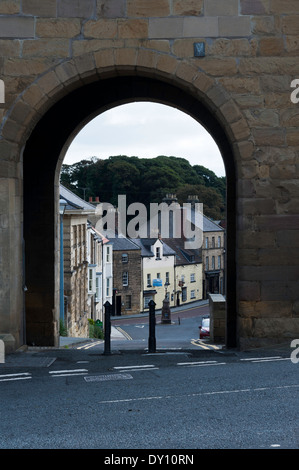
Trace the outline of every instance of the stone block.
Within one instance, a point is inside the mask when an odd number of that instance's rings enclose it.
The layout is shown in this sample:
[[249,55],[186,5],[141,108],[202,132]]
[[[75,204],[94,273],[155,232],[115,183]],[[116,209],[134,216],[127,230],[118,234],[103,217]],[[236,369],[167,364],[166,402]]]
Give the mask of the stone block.
[[0,30],[1,38],[19,38],[17,39],[26,38],[33,38],[35,33],[34,28],[34,18],[24,17],[19,17],[13,16],[11,17],[0,17]]
[[20,56],[21,50],[21,41],[17,40],[11,40],[7,39],[1,40],[0,38],[0,45],[1,57],[15,57]]
[[85,38],[100,38],[111,39],[117,37],[117,21],[112,19],[101,19],[97,21],[89,21],[85,23],[84,28],[84,34]]
[[25,15],[29,15],[41,17],[56,17],[56,0],[42,0],[44,1],[36,0],[22,0],[22,10]]
[[110,67],[108,68],[114,67],[115,62],[114,59],[114,55],[112,54],[110,49],[103,49],[105,50],[101,50],[94,53],[96,66],[99,69],[105,67],[103,68]]
[[20,13],[20,0],[2,0],[0,3],[0,14],[16,14]]
[[242,15],[263,15],[269,13],[270,5],[270,1],[268,0],[240,0],[240,4],[241,12]]
[[156,69],[157,56],[156,52],[148,50],[139,50],[138,55],[137,61],[136,65],[139,67],[144,67],[154,69]]
[[224,56],[229,57],[252,56],[256,56],[257,48],[258,47],[256,39],[249,40],[248,38],[234,39],[219,38],[210,43],[207,44],[207,55],[212,55],[224,57]]
[[275,32],[275,24],[274,17],[272,16],[263,16],[257,17],[259,16],[255,17],[251,17],[251,29],[253,34],[258,34],[256,35],[263,34],[274,34]]
[[209,294],[209,300],[210,322],[210,337],[212,341],[220,342],[225,340],[225,329],[226,307],[226,302],[224,297],[220,294]]
[[[26,76],[38,75],[44,72],[51,65],[51,61],[45,58],[31,58],[33,59],[25,58],[22,59],[16,58],[14,59],[8,59],[6,60],[4,69],[6,74],[12,76],[16,76],[20,77],[25,75]],[[53,66],[53,60],[52,63]]]
[[231,16],[238,15],[239,1],[237,0],[205,0],[204,3],[204,11],[206,16]]
[[282,54],[284,50],[284,42],[282,38],[271,37],[267,37],[265,38],[261,38],[259,44],[259,51],[261,55],[266,56],[278,56]]
[[173,15],[190,16],[200,16],[203,12],[203,0],[173,0]]
[[[282,33],[288,35],[298,35],[299,33],[299,16],[297,13],[297,15],[286,16],[282,18]],[[297,12],[298,14],[298,9],[297,8]]]
[[95,5],[94,0],[57,0],[57,17],[74,18],[90,18],[95,16]]
[[179,38],[183,36],[183,30],[184,18],[168,18],[164,19],[160,18],[154,18],[149,20],[148,28],[149,26],[148,36],[150,39],[153,38],[165,39],[166,38]]
[[42,18],[36,20],[36,36],[41,38],[45,37],[60,38],[71,38],[77,36],[80,32],[81,28],[81,24],[79,19],[46,19]]
[[276,129],[271,129],[265,128],[263,129],[253,129],[252,132],[254,139],[256,145],[271,146],[283,146],[285,143],[285,135],[283,129],[278,128]]
[[124,40],[111,39],[103,40],[98,39],[94,39],[84,40],[80,39],[72,41],[72,54],[74,57],[80,55],[101,50],[101,49],[105,49],[109,48],[112,49],[120,47],[124,47]]
[[298,1],[296,0],[284,0],[282,3],[281,0],[272,0],[271,2],[271,6],[270,13],[272,13],[276,15],[279,14],[283,15],[294,14],[298,14]]
[[209,37],[216,37],[219,35],[218,22],[218,17],[185,17],[183,27],[183,37],[187,38],[188,37],[200,38]]
[[239,120],[243,117],[242,116],[239,109],[236,105],[231,99],[230,101],[226,102],[222,107],[221,105],[220,111],[225,118],[226,121],[231,123]]
[[110,18],[121,18],[126,16],[126,0],[98,0],[97,3],[97,12],[99,17]]
[[219,82],[221,83],[224,88],[230,92],[238,94],[260,94],[260,82],[258,77],[246,77],[234,78],[234,80],[225,77],[223,78],[219,78]]
[[132,48],[133,49],[123,49],[119,48],[114,51],[115,61],[115,63],[119,66],[128,66],[135,67],[137,58],[137,50]]
[[245,110],[245,115],[248,123],[250,127],[260,127],[264,126],[271,127],[278,127],[280,121],[278,112],[276,110],[266,109],[268,110],[259,109],[255,109],[253,110]]
[[233,133],[236,140],[244,140],[244,139],[249,137],[250,135],[250,130],[244,118],[241,119],[231,124],[231,128]]
[[217,58],[209,57],[200,61],[200,68],[210,75],[219,77],[237,75],[237,66],[236,59],[232,58]]
[[118,23],[118,37],[123,39],[130,38],[147,38],[148,36],[148,21],[143,19],[134,19],[130,20],[119,20]]
[[219,18],[219,36],[224,37],[245,37],[251,35],[251,28],[250,17],[245,16],[243,17],[238,16],[228,17],[223,16]]
[[58,90],[63,88],[63,84],[54,71],[51,71],[45,75],[40,78],[37,83],[38,86],[42,91],[45,94],[49,97],[53,94],[57,92]]
[[175,73],[177,66],[178,66],[176,58],[165,54],[160,54],[158,57],[157,64],[157,68],[160,72],[164,72],[171,75]]
[[53,56],[60,57],[64,58],[69,56],[69,39],[60,39],[50,38],[52,39],[29,40],[25,40],[23,44],[22,55],[24,57],[46,57]]
[[149,2],[148,0],[127,0],[127,14],[129,18],[140,17],[166,17],[170,15],[170,0],[153,0]]

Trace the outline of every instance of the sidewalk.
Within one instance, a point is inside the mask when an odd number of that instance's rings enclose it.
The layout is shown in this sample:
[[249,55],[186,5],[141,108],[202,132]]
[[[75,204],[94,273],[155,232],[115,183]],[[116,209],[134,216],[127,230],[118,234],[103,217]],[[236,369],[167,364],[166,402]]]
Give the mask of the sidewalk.
[[[72,337],[68,337],[60,336],[60,348],[64,348],[71,345],[89,342],[93,342],[100,341],[104,342],[104,340],[102,340],[94,338]],[[113,326],[111,326],[111,337],[110,335],[111,340],[118,340],[127,339],[120,331]]]

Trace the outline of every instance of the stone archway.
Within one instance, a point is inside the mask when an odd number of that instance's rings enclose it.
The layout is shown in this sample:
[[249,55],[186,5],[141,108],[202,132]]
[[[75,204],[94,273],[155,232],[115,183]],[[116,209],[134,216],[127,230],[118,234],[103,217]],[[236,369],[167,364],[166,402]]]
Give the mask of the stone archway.
[[[97,70],[99,76],[95,76],[93,71],[85,71],[83,75],[78,75],[78,63],[74,70],[74,64],[64,64],[64,70],[71,70],[72,76],[67,90],[59,87],[57,92],[50,101],[51,106],[38,121],[26,143],[23,156],[24,164],[24,229],[26,269],[26,306],[27,344],[58,345],[58,308],[59,296],[58,273],[58,232],[57,228],[58,180],[60,169],[67,146],[81,128],[96,115],[114,106],[136,100],[154,101],[176,107],[189,114],[204,126],[212,134],[223,156],[227,175],[228,226],[227,249],[227,346],[234,347],[237,341],[236,272],[235,247],[236,243],[236,180],[235,157],[237,141],[232,124],[241,118],[235,105],[211,80],[188,65],[180,63],[173,74],[136,66],[135,60],[131,66],[112,64],[109,56],[110,64],[105,66],[103,70]],[[131,58],[137,56],[128,51]],[[201,90],[210,92],[210,97]],[[81,58],[80,65],[85,61]]]

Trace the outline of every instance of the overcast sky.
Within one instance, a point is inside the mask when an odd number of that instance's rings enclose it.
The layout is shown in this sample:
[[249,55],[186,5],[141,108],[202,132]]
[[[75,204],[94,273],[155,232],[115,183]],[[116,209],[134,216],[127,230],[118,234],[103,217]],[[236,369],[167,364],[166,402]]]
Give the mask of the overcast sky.
[[117,155],[122,155],[152,158],[162,155],[181,157],[187,159],[193,165],[197,164],[202,165],[211,170],[218,176],[226,176],[222,157],[216,144],[208,132],[196,121],[186,114],[174,108],[159,104],[147,102],[138,102],[119,106],[101,114],[84,127],[73,141],[67,152],[64,160],[64,164],[71,164],[94,156],[102,159]]

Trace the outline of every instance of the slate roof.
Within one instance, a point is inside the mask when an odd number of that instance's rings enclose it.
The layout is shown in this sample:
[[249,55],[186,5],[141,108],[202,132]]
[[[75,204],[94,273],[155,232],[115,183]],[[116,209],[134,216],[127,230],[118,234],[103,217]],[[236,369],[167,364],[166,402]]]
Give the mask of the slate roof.
[[60,185],[60,198],[66,200],[67,203],[66,210],[81,210],[91,212],[95,212],[95,206],[83,200],[61,184]]
[[[136,238],[138,239],[133,239],[134,243],[136,243],[141,249],[141,256],[148,257],[153,257],[156,255],[151,251],[151,247],[157,240],[157,238]],[[161,241],[163,245],[163,256],[171,256],[175,255],[175,251],[170,248],[162,239]]]
[[185,241],[181,238],[173,238],[169,239],[162,240],[175,252],[176,260],[175,264],[178,265],[194,264],[202,262],[202,254],[201,249],[185,249],[184,245]]
[[107,235],[111,244],[113,244],[113,250],[116,251],[125,251],[136,250],[140,250],[140,246],[137,245],[133,242],[136,241],[125,237],[121,237],[116,234],[112,236],[109,236],[109,232],[108,231]]

